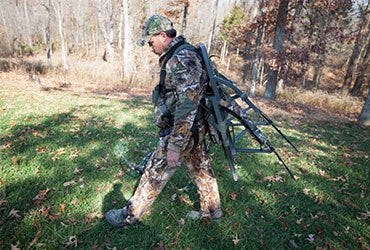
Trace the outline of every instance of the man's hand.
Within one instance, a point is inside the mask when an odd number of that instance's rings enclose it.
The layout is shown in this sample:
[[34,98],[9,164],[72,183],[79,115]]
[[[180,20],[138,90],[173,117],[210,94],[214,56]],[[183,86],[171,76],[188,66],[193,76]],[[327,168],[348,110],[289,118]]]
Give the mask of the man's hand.
[[166,159],[167,157],[167,162],[169,166],[169,167],[174,168],[178,166],[179,164],[180,166],[179,158],[180,160],[180,154],[181,153],[177,152],[171,150],[168,150],[167,152]]

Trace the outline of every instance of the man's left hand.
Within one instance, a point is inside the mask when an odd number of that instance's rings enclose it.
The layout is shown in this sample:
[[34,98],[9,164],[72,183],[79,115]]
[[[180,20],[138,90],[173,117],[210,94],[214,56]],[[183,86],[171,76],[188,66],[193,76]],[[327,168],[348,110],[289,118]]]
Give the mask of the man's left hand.
[[172,150],[168,150],[167,152],[166,159],[167,157],[167,162],[169,166],[169,167],[174,168],[180,165],[179,158],[180,160],[180,153]]

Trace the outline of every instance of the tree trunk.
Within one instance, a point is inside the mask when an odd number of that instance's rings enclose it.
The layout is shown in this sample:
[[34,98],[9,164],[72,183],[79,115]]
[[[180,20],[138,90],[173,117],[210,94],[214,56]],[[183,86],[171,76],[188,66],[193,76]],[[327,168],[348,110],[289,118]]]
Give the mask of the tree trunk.
[[120,7],[121,9],[120,14],[120,18],[118,32],[118,47],[119,49],[123,49],[123,32],[124,32],[123,28],[124,24],[124,20],[125,16],[124,17],[125,9],[124,11],[125,0],[122,0]]
[[52,3],[55,13],[57,17],[58,26],[58,30],[60,38],[61,48],[61,55],[63,67],[66,70],[68,70],[69,66],[68,65],[67,58],[68,54],[67,45],[64,33],[63,23],[64,13],[63,3],[62,1],[58,1],[56,2],[52,1],[51,3]]
[[370,59],[370,40],[369,40],[366,53],[362,61],[358,67],[358,70],[357,70],[359,73],[356,78],[355,83],[352,89],[351,90],[351,95],[358,96],[361,94],[361,89],[365,80],[366,76],[366,73]]
[[99,4],[98,17],[99,25],[103,35],[105,44],[105,52],[104,50],[103,60],[107,61],[108,63],[112,63],[114,60],[115,55],[114,48],[114,27],[113,16],[112,11],[113,13],[113,7],[111,1],[111,0],[102,1],[104,0],[99,0]]
[[288,36],[289,42],[290,40],[293,44],[294,42],[294,37],[293,37],[295,29],[296,24],[296,20],[300,17],[302,9],[303,9],[304,0],[298,0],[296,5],[295,7],[295,11],[292,20],[290,21],[291,23],[290,29],[291,31]]
[[369,84],[368,94],[364,105],[360,115],[358,119],[359,124],[363,126],[370,126],[370,86]]
[[360,59],[363,54],[361,56],[361,51],[365,51],[363,47],[367,45],[365,41],[364,34],[368,34],[370,27],[370,19],[369,6],[368,4],[367,11],[367,12],[363,18],[363,21],[359,23],[361,23],[361,27],[359,28],[359,32],[356,37],[356,41],[353,48],[352,54],[349,60],[347,67],[346,73],[342,87],[342,91],[343,93],[348,92],[354,79],[354,77],[356,73],[356,67]]
[[[256,85],[258,81],[258,78],[259,74],[258,70],[260,59],[260,47],[262,42],[262,38],[264,30],[264,26],[261,23],[258,27],[256,43],[256,48],[254,53],[254,57],[252,65],[252,77],[250,91],[250,96],[255,97],[256,95]],[[261,0],[259,4],[259,10],[258,17],[261,17],[263,14],[263,6],[264,2],[265,1]]]
[[314,69],[313,84],[314,84],[313,88],[316,90],[319,88],[321,81],[322,74],[326,59],[326,55],[324,54],[326,50],[326,48],[324,48],[322,54],[319,54],[318,62],[316,63],[315,64]]
[[187,24],[188,10],[189,6],[189,2],[187,1],[185,2],[184,3],[184,8],[183,12],[182,27],[181,25],[182,31],[180,32],[185,35]]
[[5,35],[6,33],[6,38],[7,44],[9,49],[11,49],[12,45],[11,47],[11,40],[8,30],[6,21],[3,10],[3,6],[0,6],[0,10],[3,24]]
[[27,1],[25,0],[23,2],[23,4],[25,17],[26,25],[26,31],[25,31],[27,38],[26,37],[27,41],[27,44],[29,48],[32,48],[32,43],[31,30],[30,21],[28,13]]
[[[243,58],[244,62],[243,69],[242,81],[242,85],[245,86],[247,85],[248,75],[250,73],[252,65],[250,62],[253,60],[251,51],[252,49],[251,43],[247,42],[245,48],[244,47]],[[253,35],[251,31],[247,31],[246,36],[246,40],[249,41]]]
[[213,39],[213,37],[215,33],[217,17],[217,12],[219,0],[216,0],[215,3],[214,13],[213,20],[213,24],[210,34],[208,44],[208,53],[210,53]]
[[47,59],[49,67],[52,67],[52,58],[51,60],[52,50],[51,33],[51,1],[53,0],[48,0],[47,6],[45,6],[46,9],[48,14],[47,18],[46,31],[45,30],[46,36],[46,49]]
[[128,0],[122,0],[122,4],[123,8],[122,8],[124,20],[124,24],[123,28],[124,30],[123,34],[124,38],[123,47],[123,66],[122,73],[123,81],[126,83],[131,83],[134,73],[134,56],[132,52],[133,50],[134,45],[132,36],[133,32],[132,27],[133,27],[130,15],[129,9],[129,5]]
[[[287,19],[288,9],[289,0],[280,0],[277,20],[275,33],[273,47],[275,50],[278,57],[273,60],[282,60],[281,55],[283,51],[284,31]],[[279,66],[277,65],[270,66],[268,76],[268,80],[264,94],[264,97],[270,99],[276,99],[276,90],[278,74]]]

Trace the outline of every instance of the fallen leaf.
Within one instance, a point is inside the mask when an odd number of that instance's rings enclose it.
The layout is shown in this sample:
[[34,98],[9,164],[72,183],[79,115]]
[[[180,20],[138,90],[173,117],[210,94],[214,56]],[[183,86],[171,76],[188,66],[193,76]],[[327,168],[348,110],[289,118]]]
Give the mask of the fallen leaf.
[[181,219],[177,222],[181,225],[184,225],[185,223],[185,219],[183,218],[179,218]]
[[32,200],[34,204],[40,204],[46,200],[46,196],[49,191],[49,189],[45,189],[40,191],[39,192]]
[[179,200],[183,203],[188,204],[186,205],[193,206],[194,204],[194,202],[190,200],[189,196],[187,195],[181,195],[179,198]]
[[366,221],[370,220],[370,211],[365,211],[367,212],[362,212],[358,214],[361,216],[357,217],[359,220],[363,220]]
[[239,243],[240,239],[239,240],[238,235],[236,235],[232,241],[233,241],[234,245],[237,245]]
[[55,162],[58,158],[59,160],[59,156],[65,153],[64,148],[59,148],[54,154],[52,158],[52,162],[53,161]]
[[306,168],[304,167],[299,167],[299,169],[302,173],[306,173],[310,171]]
[[317,226],[316,229],[316,233],[317,233],[319,237],[323,238],[323,231],[321,227]]
[[288,223],[285,221],[281,219],[280,220],[283,226],[285,232],[286,231],[288,230]]
[[301,219],[296,220],[296,224],[300,225],[301,223],[302,225],[303,218],[299,218]]
[[37,231],[35,235],[33,240],[31,242],[29,246],[29,248],[35,244],[39,238],[41,234],[41,231]]
[[0,207],[3,205],[8,203],[8,201],[4,199],[0,199]]
[[18,210],[12,209],[9,213],[9,215],[8,216],[12,218],[19,218],[22,216],[19,215],[20,211]]
[[154,248],[156,250],[165,250],[165,247],[163,242],[161,241],[159,242],[158,242]]
[[33,130],[32,135],[36,137],[44,138],[47,136],[45,135],[39,131],[34,131]]
[[11,244],[11,250],[20,250],[19,246],[18,248],[19,242],[17,242],[17,245],[15,245]]
[[113,185],[112,184],[109,184],[105,185],[101,187],[96,187],[95,190],[98,191],[107,191],[111,189]]
[[75,236],[71,236],[70,235],[69,240],[68,242],[64,244],[65,248],[67,248],[73,246],[76,248],[78,243],[77,237]]
[[91,212],[93,213],[88,213],[84,221],[85,224],[89,224],[90,223],[96,218],[102,217],[101,216],[101,214],[97,212]]
[[344,200],[344,204],[348,207],[354,209],[360,209],[357,205],[348,200]]
[[63,183],[63,186],[66,187],[73,185],[77,184],[76,183],[73,179],[72,181],[70,181]]
[[38,146],[37,148],[36,146],[36,151],[38,154],[45,153],[47,151],[47,147],[43,146]]
[[330,179],[331,178],[330,175],[329,175],[323,170],[319,170],[317,173],[318,175],[326,179]]
[[70,154],[69,159],[75,159],[76,158],[81,154],[81,150],[75,150]]
[[18,159],[16,157],[12,157],[12,162],[14,165],[18,165]]
[[59,209],[59,211],[64,212],[65,210],[65,204],[61,203],[63,204],[60,204]]
[[175,193],[171,196],[171,200],[174,201],[176,200],[177,196],[177,194]]
[[98,245],[98,240],[96,240],[97,241],[94,241],[93,245],[89,248],[92,250],[99,250],[100,249]]
[[248,217],[251,215],[252,209],[250,208],[246,208],[245,211],[245,215]]
[[115,177],[123,177],[125,173],[125,172],[121,170],[118,174],[115,175]]
[[278,182],[276,181],[282,182],[284,181],[283,177],[279,176],[268,176],[264,177],[262,180],[258,180],[255,182],[259,183],[270,182]]
[[50,207],[44,207],[39,210],[39,211],[42,216],[45,217],[49,214]]
[[75,174],[80,174],[82,170],[76,167],[73,172]]
[[8,142],[5,142],[2,146],[1,144],[0,150],[7,149],[11,148],[12,147],[12,143]]
[[61,214],[62,213],[57,213],[53,214],[49,214],[48,218],[52,220],[55,220],[59,218]]
[[237,199],[237,194],[235,193],[229,193],[229,196],[231,200],[236,201]]
[[310,242],[308,243],[313,243],[315,240],[314,236],[315,238],[315,234],[309,234],[307,238],[306,239]]

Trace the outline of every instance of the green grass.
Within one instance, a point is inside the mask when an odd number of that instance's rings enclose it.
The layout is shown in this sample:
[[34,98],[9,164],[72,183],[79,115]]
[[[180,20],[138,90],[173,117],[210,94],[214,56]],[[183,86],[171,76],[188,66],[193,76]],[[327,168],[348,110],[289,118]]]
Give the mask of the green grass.
[[[146,216],[142,224],[128,229],[114,229],[103,220],[103,213],[112,208],[122,207],[135,189],[139,176],[130,170],[121,167],[113,153],[114,146],[121,140],[129,147],[129,156],[132,161],[139,161],[144,154],[156,146],[156,130],[152,124],[151,103],[145,99],[123,100],[117,97],[52,90],[42,91],[29,86],[1,85],[0,104],[0,249],[8,249],[13,245],[21,248],[42,249],[73,248],[76,244],[79,249],[152,249],[159,243],[170,249],[285,249],[289,248],[308,249],[366,249],[370,248],[369,209],[369,159],[370,131],[362,129],[353,124],[332,123],[301,119],[293,125],[283,118],[276,122],[301,151],[296,155],[275,135],[271,135],[277,145],[281,147],[280,153],[298,179],[292,180],[273,155],[242,155],[237,158],[239,182],[233,181],[222,152],[215,147],[212,152],[214,167],[218,180],[225,215],[218,224],[202,224],[186,217],[187,211],[199,208],[197,194],[183,167],[179,169],[154,204],[150,215]],[[32,201],[41,190],[48,190],[46,197],[38,202]],[[185,203],[180,201],[179,196],[187,197],[191,202]]]

